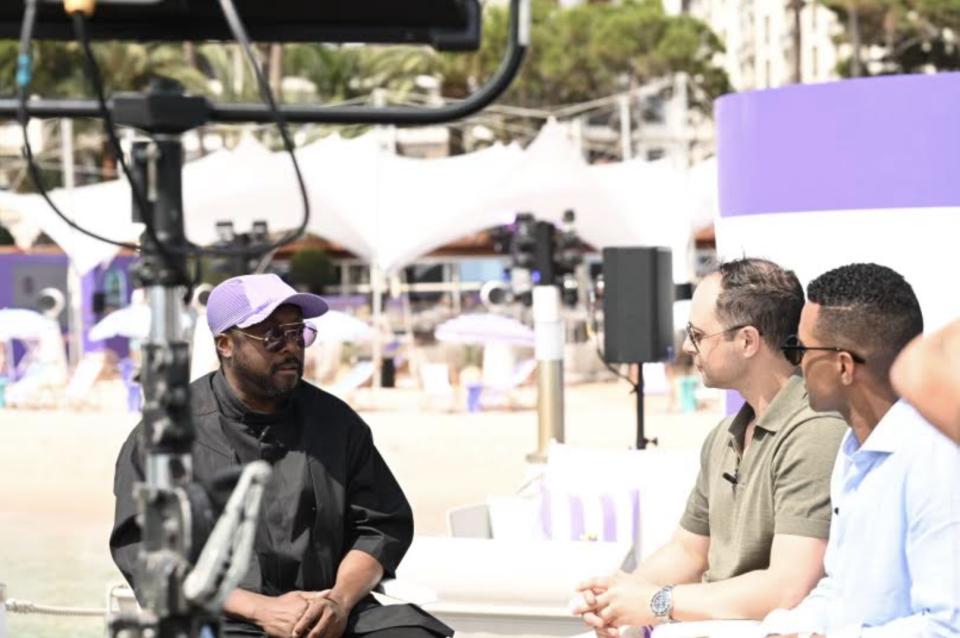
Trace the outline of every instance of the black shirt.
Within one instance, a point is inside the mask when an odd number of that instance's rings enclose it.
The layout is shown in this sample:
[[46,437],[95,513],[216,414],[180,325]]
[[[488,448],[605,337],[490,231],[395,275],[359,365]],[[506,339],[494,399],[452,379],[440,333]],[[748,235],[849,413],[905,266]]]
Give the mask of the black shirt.
[[[202,481],[230,466],[262,459],[274,468],[262,501],[254,554],[240,588],[274,597],[294,590],[317,591],[333,588],[340,563],[351,549],[367,552],[382,564],[386,577],[392,577],[413,538],[413,515],[403,492],[375,447],[368,425],[344,402],[302,381],[283,410],[268,414],[252,411],[234,394],[220,371],[191,383],[191,400],[196,439],[193,451],[194,477]],[[115,562],[136,592],[140,530],[135,521],[137,510],[132,484],[143,479],[144,460],[141,423],[125,442],[117,462],[114,491],[117,500],[115,526],[109,543]],[[402,626],[422,627],[450,636],[453,631],[414,605],[382,606],[369,595],[351,611],[347,632],[360,633]],[[224,620],[224,635],[259,635],[259,630],[247,623]]]

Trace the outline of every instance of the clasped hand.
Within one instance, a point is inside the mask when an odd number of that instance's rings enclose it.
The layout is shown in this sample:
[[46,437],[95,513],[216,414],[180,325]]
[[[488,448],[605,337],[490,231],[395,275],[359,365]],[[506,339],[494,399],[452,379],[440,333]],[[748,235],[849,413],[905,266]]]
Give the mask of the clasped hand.
[[580,615],[589,626],[596,630],[597,635],[602,638],[619,638],[621,627],[630,626],[640,627],[653,624],[658,620],[653,614],[650,607],[651,598],[659,590],[657,586],[636,575],[620,571],[612,575],[590,579],[577,586],[582,599],[572,610],[574,614]]
[[345,629],[349,611],[332,593],[332,589],[319,592],[294,591],[272,599],[261,611],[258,623],[268,635],[274,638],[341,638]]

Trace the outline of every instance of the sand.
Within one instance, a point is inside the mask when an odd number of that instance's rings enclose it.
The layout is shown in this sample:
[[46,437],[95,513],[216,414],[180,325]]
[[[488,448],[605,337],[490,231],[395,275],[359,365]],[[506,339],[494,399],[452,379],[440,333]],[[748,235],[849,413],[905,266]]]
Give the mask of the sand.
[[[8,585],[8,596],[61,605],[101,605],[105,584],[120,577],[111,564],[106,544],[113,514],[112,480],[116,454],[139,416],[122,411],[120,394],[106,391],[102,409],[82,411],[44,411],[0,410],[0,581]],[[524,457],[537,447],[537,415],[535,410],[447,413],[430,404],[415,390],[381,390],[374,396],[367,390],[352,398],[373,430],[376,443],[402,485],[414,509],[418,535],[446,535],[446,512],[453,507],[484,501],[489,494],[511,495],[523,484],[530,471]],[[577,445],[623,449],[632,446],[635,436],[635,400],[625,382],[569,387],[566,398],[566,442]],[[718,406],[692,414],[668,413],[666,397],[647,397],[647,433],[664,447],[697,446],[720,418]],[[98,636],[102,626],[90,620],[66,624],[13,617],[8,619],[11,635],[52,636],[66,628],[75,636]],[[533,395],[525,397],[528,405],[533,405]]]

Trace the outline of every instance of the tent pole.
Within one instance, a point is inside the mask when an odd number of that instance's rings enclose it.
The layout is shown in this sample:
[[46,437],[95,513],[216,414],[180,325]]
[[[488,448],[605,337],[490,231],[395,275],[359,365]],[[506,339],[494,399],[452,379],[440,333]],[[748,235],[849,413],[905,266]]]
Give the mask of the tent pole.
[[[67,296],[68,300],[67,317],[68,321],[69,361],[71,369],[76,369],[84,353],[83,294],[82,279],[71,260],[69,260],[67,275]],[[73,128],[73,121],[68,118],[60,118],[61,160],[64,190],[71,191],[75,188],[75,174]]]
[[627,161],[633,159],[632,136],[632,128],[630,102],[632,94],[624,94],[619,97],[621,152],[621,161]]
[[382,333],[382,308],[383,284],[383,272],[377,263],[373,263],[370,270],[371,280],[373,323],[375,331],[373,343],[373,360],[374,368],[373,387],[375,391],[381,387],[382,381],[381,377],[383,352]]

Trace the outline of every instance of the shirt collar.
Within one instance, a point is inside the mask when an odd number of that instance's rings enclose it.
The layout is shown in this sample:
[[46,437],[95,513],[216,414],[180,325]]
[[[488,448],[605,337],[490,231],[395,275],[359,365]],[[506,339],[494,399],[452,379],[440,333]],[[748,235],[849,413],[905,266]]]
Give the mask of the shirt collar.
[[[790,378],[773,399],[763,417],[755,424],[760,428],[775,434],[784,424],[787,417],[796,411],[796,404],[801,400],[806,401],[807,393],[801,374],[797,373]],[[735,439],[742,444],[747,426],[756,414],[753,407],[745,403],[730,424],[728,430]]]
[[292,415],[293,400],[289,401],[284,407],[274,413],[263,413],[250,409],[236,394],[230,386],[223,373],[222,368],[214,374],[212,383],[214,394],[218,401],[222,414],[226,417],[257,429],[267,424],[273,424],[287,420]]
[[[901,398],[890,408],[857,451],[884,454],[891,454],[904,447],[904,439],[916,434],[907,422],[918,418],[914,409]],[[854,435],[853,442],[857,444],[858,440]]]

